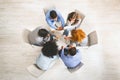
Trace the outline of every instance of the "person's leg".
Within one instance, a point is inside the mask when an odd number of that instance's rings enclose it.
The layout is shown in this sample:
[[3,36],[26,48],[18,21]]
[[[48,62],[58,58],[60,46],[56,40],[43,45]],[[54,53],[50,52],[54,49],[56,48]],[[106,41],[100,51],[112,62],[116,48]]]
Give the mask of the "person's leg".
[[63,35],[65,35],[67,37],[69,33],[70,32],[66,29],[65,31],[64,29]]

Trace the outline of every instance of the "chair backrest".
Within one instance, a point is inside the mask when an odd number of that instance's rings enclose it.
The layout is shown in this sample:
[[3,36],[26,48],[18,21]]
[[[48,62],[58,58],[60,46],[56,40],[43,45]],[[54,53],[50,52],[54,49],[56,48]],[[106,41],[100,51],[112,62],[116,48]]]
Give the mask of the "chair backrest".
[[38,78],[39,77],[46,71],[42,70],[41,71],[38,67],[37,68],[35,64],[28,66],[27,69],[30,74]]
[[23,38],[25,42],[30,44],[30,42],[28,36],[29,35],[31,31],[27,29],[26,28],[23,32]]
[[79,66],[73,69],[69,69],[67,68],[69,72],[73,73],[74,72],[80,69],[80,68],[85,64],[81,62]]
[[94,45],[98,43],[98,40],[96,31],[94,31],[88,34],[88,46],[90,46]]
[[47,6],[49,7],[43,8],[43,9],[45,16],[47,12],[47,11],[52,9],[56,9],[55,6]]
[[81,21],[79,26],[80,26],[85,17],[85,15],[81,12],[78,10],[76,10],[74,11],[79,13],[81,17]]

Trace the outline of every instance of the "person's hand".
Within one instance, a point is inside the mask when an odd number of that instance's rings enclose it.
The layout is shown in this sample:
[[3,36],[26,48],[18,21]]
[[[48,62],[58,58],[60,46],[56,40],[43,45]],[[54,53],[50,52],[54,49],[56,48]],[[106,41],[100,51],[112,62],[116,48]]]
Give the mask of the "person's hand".
[[72,19],[70,22],[72,25],[75,21],[75,19]]
[[57,36],[55,36],[55,40],[58,40],[60,38]]
[[60,30],[63,30],[63,27],[59,27]]
[[57,30],[59,30],[59,31],[64,29],[62,28],[64,27],[58,27]]
[[54,29],[53,31],[50,32],[55,33]]
[[65,36],[64,39],[66,40],[70,40],[70,37]]

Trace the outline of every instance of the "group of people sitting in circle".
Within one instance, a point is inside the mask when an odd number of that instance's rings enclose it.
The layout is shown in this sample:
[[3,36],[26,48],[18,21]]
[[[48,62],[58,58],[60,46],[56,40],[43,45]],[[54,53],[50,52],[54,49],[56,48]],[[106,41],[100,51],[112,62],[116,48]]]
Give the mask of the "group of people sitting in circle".
[[[30,33],[28,37],[30,44],[37,46],[38,46],[42,47],[41,52],[39,56],[36,61],[36,67],[37,67],[42,70],[47,70],[52,67],[55,63],[55,62],[59,57],[63,61],[68,70],[74,71],[75,70],[79,69],[82,63],[81,60],[81,54],[80,49],[76,46],[86,46],[88,42],[87,36],[83,30],[79,28],[81,23],[82,18],[78,11],[77,10],[69,13],[67,19],[66,24],[64,20],[64,19],[61,14],[57,9],[50,9],[45,13],[46,19],[47,22],[51,30],[50,32],[46,27],[42,26],[39,27],[34,30]],[[57,42],[59,38],[55,33],[55,31],[63,31],[63,33],[62,34],[65,40],[69,40],[71,42],[68,44],[65,45],[67,46],[60,46],[60,48],[58,48]],[[70,34],[71,36],[68,35]]]

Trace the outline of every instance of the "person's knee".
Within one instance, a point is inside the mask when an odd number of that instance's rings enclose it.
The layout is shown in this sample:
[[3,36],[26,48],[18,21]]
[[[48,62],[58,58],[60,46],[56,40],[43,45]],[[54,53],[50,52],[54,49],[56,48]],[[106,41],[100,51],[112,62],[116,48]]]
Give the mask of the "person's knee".
[[69,32],[67,29],[65,31],[64,29],[63,35],[68,36]]

